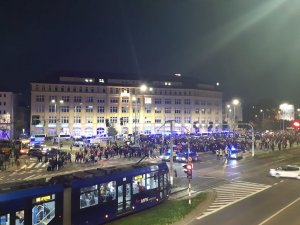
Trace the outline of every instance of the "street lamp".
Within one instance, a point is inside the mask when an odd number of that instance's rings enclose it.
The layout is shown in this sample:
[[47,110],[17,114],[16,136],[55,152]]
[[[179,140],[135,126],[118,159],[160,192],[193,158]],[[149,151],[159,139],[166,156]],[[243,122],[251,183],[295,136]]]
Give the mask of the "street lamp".
[[232,101],[233,105],[233,112],[234,120],[234,124],[236,124],[236,115],[235,106],[239,104],[240,103],[238,99],[235,99]]
[[134,142],[136,146],[136,139],[137,125],[137,97],[135,96],[133,96],[132,99],[133,102],[135,102],[135,111],[134,109],[135,113],[134,126]]
[[[60,128],[60,109],[59,107],[59,112],[58,117],[59,117],[57,120],[57,107],[56,100],[54,99],[52,99],[51,102],[52,103],[54,104],[55,113],[56,123],[56,133],[58,136],[58,147],[60,150],[60,132],[58,128]],[[59,103],[62,104],[65,102],[63,100],[59,100]]]

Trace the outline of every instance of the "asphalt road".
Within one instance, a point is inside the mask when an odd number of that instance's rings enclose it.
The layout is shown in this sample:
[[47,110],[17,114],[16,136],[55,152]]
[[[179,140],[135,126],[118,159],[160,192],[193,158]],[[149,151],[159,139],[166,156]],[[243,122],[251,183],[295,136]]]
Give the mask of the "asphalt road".
[[[194,164],[194,168],[192,188],[200,190],[205,190],[205,186],[210,186],[216,193],[216,198],[204,212],[200,212],[187,224],[192,225],[200,224],[211,225],[221,224],[224,225],[282,225],[293,225],[300,224],[300,213],[298,213],[300,204],[300,180],[282,178],[278,179],[268,176],[269,169],[280,166],[300,158],[299,150],[290,150],[281,154],[260,159],[248,157],[238,161],[218,161],[208,160],[206,164]],[[209,184],[207,180],[203,178],[210,178]]]

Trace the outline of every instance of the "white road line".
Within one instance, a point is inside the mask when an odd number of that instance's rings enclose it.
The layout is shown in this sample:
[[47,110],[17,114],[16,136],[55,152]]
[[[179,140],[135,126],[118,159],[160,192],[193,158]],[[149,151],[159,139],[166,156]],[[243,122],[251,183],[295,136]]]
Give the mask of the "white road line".
[[[216,212],[224,208],[243,200],[264,190],[271,187],[270,185],[263,185],[254,183],[244,182],[239,181],[239,182],[234,181],[233,183],[229,184],[222,185],[218,188],[214,188],[217,192],[217,197],[210,207],[200,216],[195,219],[199,219],[198,220]],[[251,188],[250,190],[246,190],[251,186],[258,187],[256,188]],[[227,196],[226,198],[226,194],[228,194]],[[221,195],[223,196],[218,196]]]
[[40,167],[43,163],[41,162],[39,163],[34,167],[36,168]]
[[24,165],[20,168],[23,169],[27,168],[26,167],[26,165]]
[[26,168],[31,168],[37,164],[33,163],[31,164]]
[[34,174],[28,177],[24,178],[24,180],[27,180],[31,178],[37,176]]
[[261,225],[267,222],[280,213],[295,203],[300,199],[300,196],[299,198],[295,200],[288,205],[284,207],[280,210],[265,220],[259,224],[257,225]]

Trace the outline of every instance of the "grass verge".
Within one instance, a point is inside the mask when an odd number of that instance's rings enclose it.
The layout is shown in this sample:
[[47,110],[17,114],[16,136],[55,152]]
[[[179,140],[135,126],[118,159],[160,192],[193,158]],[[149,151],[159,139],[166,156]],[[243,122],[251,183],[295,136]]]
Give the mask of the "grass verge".
[[188,204],[188,199],[180,200],[169,200],[157,206],[142,212],[131,215],[124,218],[119,219],[108,224],[109,225],[121,225],[119,224],[126,225],[166,225],[174,223],[182,219],[206,199],[207,193],[204,192],[199,194],[192,198],[191,205]]

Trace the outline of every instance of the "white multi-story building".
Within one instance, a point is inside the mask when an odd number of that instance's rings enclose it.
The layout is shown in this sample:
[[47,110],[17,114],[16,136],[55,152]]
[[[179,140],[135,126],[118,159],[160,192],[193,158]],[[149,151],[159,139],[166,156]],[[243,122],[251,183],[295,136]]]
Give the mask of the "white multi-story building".
[[9,139],[13,137],[13,123],[15,115],[16,105],[16,94],[12,92],[0,92],[0,139]]
[[173,130],[180,133],[188,132],[195,132],[193,124],[197,122],[201,124],[200,131],[206,131],[209,122],[218,123],[222,123],[222,93],[215,90],[213,85],[196,84],[191,87],[186,87],[183,82],[159,81],[146,82],[139,80],[131,80],[92,78],[68,77],[60,77],[59,82],[55,83],[31,83],[31,134],[46,134],[49,136],[54,136],[58,134],[68,134],[74,136],[82,135],[85,136],[98,135],[106,132],[109,125],[115,126],[119,134],[132,134],[135,130],[141,134],[149,134],[166,132],[170,131],[170,123],[164,123],[173,119],[175,123]]

